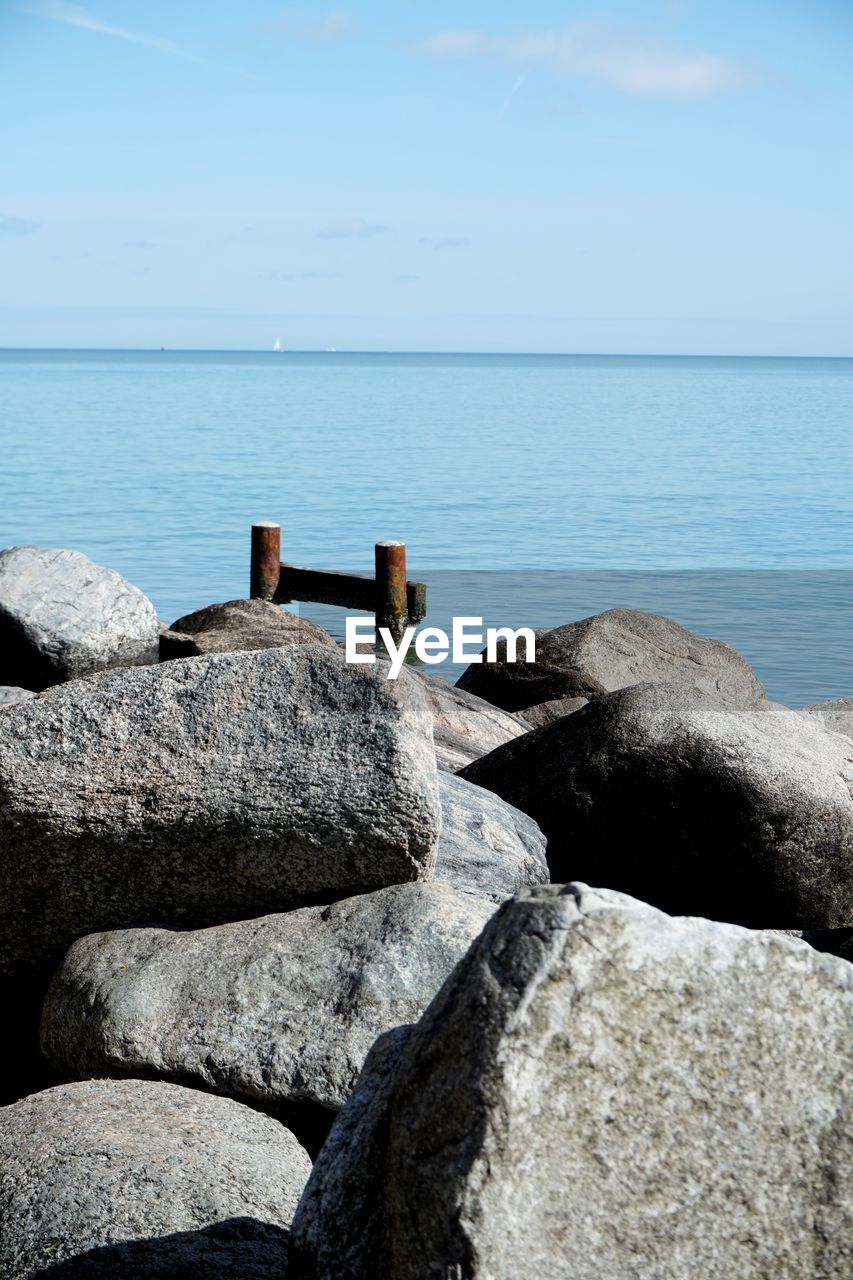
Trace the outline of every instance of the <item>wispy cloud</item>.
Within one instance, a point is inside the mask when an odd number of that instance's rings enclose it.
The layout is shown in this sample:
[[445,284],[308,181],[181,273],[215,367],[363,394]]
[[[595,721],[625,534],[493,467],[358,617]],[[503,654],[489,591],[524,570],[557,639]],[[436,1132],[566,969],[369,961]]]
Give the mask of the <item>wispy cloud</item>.
[[116,26],[101,19],[86,9],[62,0],[28,0],[16,6],[20,12],[120,39],[146,45],[163,50],[175,51],[175,47],[172,43],[157,36]]
[[[575,20],[555,29],[522,32],[511,36],[493,34],[483,30],[445,30],[422,41],[416,48],[424,55],[444,59],[492,58],[528,68],[541,66],[561,76],[587,79],[633,94],[681,99],[697,99],[740,87],[753,77],[750,68],[736,58],[719,54],[687,51],[665,40],[590,20]],[[501,112],[505,111],[520,86],[518,80]]]
[[510,52],[512,43],[509,38],[491,36],[485,32],[476,30],[449,29],[426,38],[415,47],[421,53],[439,58],[463,58],[499,52]]
[[335,272],[319,271],[312,271],[279,272],[274,272],[270,273],[270,278],[279,281],[312,281],[327,280],[338,278],[339,273]]
[[517,77],[511,88],[498,113],[497,118],[498,121],[502,120],[509,110],[516,95],[523,86],[526,79],[526,73]]
[[342,8],[336,8],[319,15],[308,15],[298,10],[291,10],[266,25],[266,31],[295,38],[305,39],[318,43],[333,43],[346,37],[354,30],[355,23],[351,14]]
[[307,20],[304,25],[304,32],[308,38],[323,43],[336,41],[350,34],[354,26],[353,18],[349,13],[339,7],[326,13],[317,19]]
[[381,224],[371,224],[360,218],[351,218],[330,223],[320,229],[317,234],[320,239],[362,238],[369,238],[387,232],[390,228]]
[[436,251],[468,248],[471,242],[466,238],[456,237],[434,239],[432,238],[421,238],[420,243],[427,245]]
[[40,224],[31,220],[11,215],[0,213],[0,235],[19,236],[29,235],[40,229]]

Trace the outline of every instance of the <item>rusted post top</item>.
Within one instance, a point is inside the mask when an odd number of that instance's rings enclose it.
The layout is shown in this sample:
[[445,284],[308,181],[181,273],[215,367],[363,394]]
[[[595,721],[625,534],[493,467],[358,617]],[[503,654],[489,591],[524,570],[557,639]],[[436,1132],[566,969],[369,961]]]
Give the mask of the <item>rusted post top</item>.
[[268,521],[253,522],[251,535],[250,597],[271,600],[275,597],[278,588],[281,563],[280,541],[281,537],[280,524]]
[[388,628],[396,644],[400,641],[408,621],[407,582],[406,577],[406,552],[405,543],[393,540],[377,542],[375,549],[376,581],[376,626]]

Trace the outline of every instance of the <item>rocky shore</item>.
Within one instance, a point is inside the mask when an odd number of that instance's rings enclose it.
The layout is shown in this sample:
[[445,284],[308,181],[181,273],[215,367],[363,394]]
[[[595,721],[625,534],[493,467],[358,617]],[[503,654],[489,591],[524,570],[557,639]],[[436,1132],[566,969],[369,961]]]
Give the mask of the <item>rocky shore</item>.
[[165,626],[141,591],[76,552],[24,547],[0,551],[0,984],[8,1026],[0,1111],[0,1275],[5,1279],[370,1280],[848,1280],[853,1273],[853,1124],[848,1083],[853,1056],[853,697],[794,711],[767,700],[757,676],[734,650],[656,615],[620,609],[538,633],[535,663],[473,663],[455,687],[409,667],[390,682],[381,666],[351,665],[322,629],[259,599],[211,605]]

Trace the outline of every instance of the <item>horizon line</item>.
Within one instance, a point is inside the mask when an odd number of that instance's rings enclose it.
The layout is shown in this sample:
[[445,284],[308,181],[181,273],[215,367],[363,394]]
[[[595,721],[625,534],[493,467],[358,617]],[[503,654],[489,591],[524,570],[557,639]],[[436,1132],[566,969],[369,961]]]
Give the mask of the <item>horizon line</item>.
[[287,348],[277,351],[268,347],[172,347],[151,345],[147,346],[0,346],[0,353],[48,353],[53,352],[158,354],[251,354],[275,356],[332,355],[399,356],[413,355],[453,357],[509,357],[619,359],[685,359],[840,360],[853,360],[853,353],[842,355],[837,354],[697,352],[594,351],[503,351],[471,350],[347,348]]

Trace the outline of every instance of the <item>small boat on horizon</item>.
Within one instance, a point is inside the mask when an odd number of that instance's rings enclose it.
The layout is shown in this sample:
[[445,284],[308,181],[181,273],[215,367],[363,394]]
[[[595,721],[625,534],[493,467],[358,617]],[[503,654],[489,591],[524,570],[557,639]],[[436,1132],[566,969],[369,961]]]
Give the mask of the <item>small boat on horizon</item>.
[[282,353],[282,348],[281,339],[277,336],[273,345],[273,351],[278,353]]

